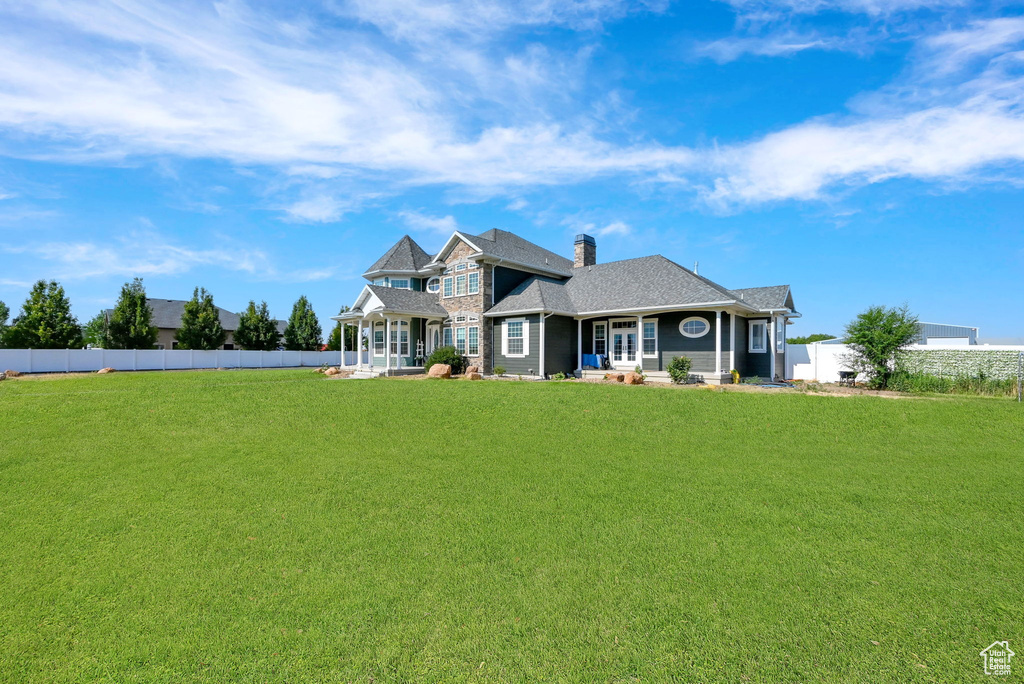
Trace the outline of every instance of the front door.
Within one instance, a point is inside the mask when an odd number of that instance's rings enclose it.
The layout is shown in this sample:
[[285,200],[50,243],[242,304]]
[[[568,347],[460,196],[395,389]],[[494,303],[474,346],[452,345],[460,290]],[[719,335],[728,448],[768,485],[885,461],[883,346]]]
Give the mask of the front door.
[[428,357],[436,348],[441,347],[441,329],[440,324],[429,324],[427,327],[427,349],[426,353]]
[[637,357],[637,321],[612,321],[612,365],[618,368],[626,368],[631,369],[635,368]]

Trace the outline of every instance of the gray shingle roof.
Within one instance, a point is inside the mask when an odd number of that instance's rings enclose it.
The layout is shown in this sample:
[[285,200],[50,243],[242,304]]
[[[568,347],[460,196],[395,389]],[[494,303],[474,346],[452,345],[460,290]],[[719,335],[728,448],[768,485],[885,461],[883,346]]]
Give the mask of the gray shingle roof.
[[540,270],[567,275],[571,275],[574,267],[573,261],[541,247],[514,234],[500,229],[492,229],[478,235],[466,235],[487,256],[506,260],[533,267]]
[[[151,325],[161,329],[180,329],[186,300],[172,300],[147,298],[147,303],[152,311]],[[218,316],[222,326],[226,331],[232,332],[238,329],[239,315],[217,306]],[[288,322],[280,319],[276,320],[278,332],[283,334]],[[108,320],[113,314],[113,309],[106,309]]]
[[[677,307],[724,302],[740,301],[754,308],[784,308],[789,286],[731,291],[659,255],[646,257],[606,263],[574,270],[572,278],[566,281],[537,277],[529,278],[488,311],[488,315],[527,311],[552,311],[581,314],[609,311],[623,311]],[[740,300],[739,292],[745,293],[746,299]]]
[[367,288],[383,303],[386,310],[391,311],[412,314],[421,314],[431,316],[447,316],[447,311],[440,305],[437,294],[388,287],[368,285]]
[[418,271],[428,264],[432,259],[410,236],[405,235],[368,269],[367,273],[378,271]]
[[757,309],[775,309],[788,308],[787,300],[790,289],[789,285],[780,285],[776,286],[736,289],[732,291],[739,300]]

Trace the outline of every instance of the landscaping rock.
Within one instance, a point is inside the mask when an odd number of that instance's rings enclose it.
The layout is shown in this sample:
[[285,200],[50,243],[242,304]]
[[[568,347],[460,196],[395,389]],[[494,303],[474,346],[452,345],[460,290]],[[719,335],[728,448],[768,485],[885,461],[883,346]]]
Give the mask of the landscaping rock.
[[98,373],[96,374],[105,374],[114,373],[115,369],[111,367],[105,367],[96,372]]
[[478,366],[472,365],[474,366],[468,366],[465,371],[466,374],[477,373],[481,372]]
[[607,373],[604,378],[605,380],[617,382],[624,382],[624,375],[620,373]]
[[427,376],[433,378],[449,379],[451,376],[451,366],[446,364],[433,364],[428,371]]
[[21,372],[15,370],[11,370],[9,369],[3,372],[9,378],[13,378],[21,376]]
[[465,379],[470,380],[482,380],[483,376],[477,372],[467,372],[464,376]]
[[634,372],[626,373],[623,379],[624,383],[630,385],[639,385],[644,384],[644,379],[642,375]]
[[334,376],[339,374],[340,370],[335,367],[331,367],[324,370],[324,375],[329,376]]

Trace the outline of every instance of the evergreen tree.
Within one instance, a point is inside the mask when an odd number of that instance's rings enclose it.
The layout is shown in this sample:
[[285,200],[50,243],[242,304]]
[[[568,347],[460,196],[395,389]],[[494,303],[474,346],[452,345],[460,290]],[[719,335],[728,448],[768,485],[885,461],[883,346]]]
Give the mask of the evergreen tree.
[[82,332],[77,320],[70,312],[70,303],[63,288],[55,281],[48,282],[40,280],[34,286],[19,315],[14,320],[4,335],[5,347],[12,348],[55,349],[80,348],[82,344]]
[[258,308],[251,299],[246,311],[239,314],[239,323],[234,335],[234,342],[243,349],[250,350],[272,351],[276,349],[280,342],[281,335],[277,328],[277,322],[270,316],[266,302],[264,300]]
[[227,334],[220,321],[218,311],[214,304],[212,295],[203,288],[195,288],[193,298],[185,303],[182,318],[182,327],[176,331],[175,336],[179,349],[206,350],[211,350],[219,348],[224,344]]
[[112,349],[155,349],[159,330],[151,324],[152,310],[148,304],[145,290],[141,279],[135,278],[133,282],[123,285],[117,302],[108,323],[108,347]]
[[322,331],[316,316],[307,299],[303,294],[296,302],[284,333],[285,347],[289,350],[314,351],[319,350],[322,345]]
[[0,348],[4,348],[4,335],[7,328],[7,322],[9,315],[9,307],[2,301],[0,301]]
[[107,315],[103,310],[89,321],[83,329],[83,345],[104,348],[109,348]]
[[[342,324],[339,320],[333,328],[330,336],[327,342],[327,349],[330,351],[341,351],[341,336]],[[345,328],[345,347],[346,351],[356,351],[358,329],[348,324]],[[343,314],[350,310],[346,304],[339,310],[339,315]]]

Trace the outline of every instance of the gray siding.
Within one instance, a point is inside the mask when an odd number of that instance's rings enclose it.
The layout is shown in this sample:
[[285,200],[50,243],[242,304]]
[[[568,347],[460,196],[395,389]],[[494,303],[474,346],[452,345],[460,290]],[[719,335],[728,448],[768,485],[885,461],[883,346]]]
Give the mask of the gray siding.
[[512,290],[532,275],[515,269],[499,266],[495,266],[493,276],[494,300],[495,303],[499,302],[507,296]]
[[525,318],[529,323],[528,337],[529,341],[529,354],[524,357],[505,357],[502,352],[503,348],[502,339],[504,318],[495,318],[492,332],[494,366],[503,366],[508,374],[515,375],[536,375],[540,374],[539,363],[539,315],[535,314],[522,316],[512,316],[506,318]]
[[740,330],[739,317],[737,321],[738,333],[742,333],[737,340],[737,347],[743,350],[743,360],[742,365],[737,357],[738,369],[742,377],[748,377],[757,376],[764,379],[770,378],[771,374],[770,368],[771,360],[770,353],[749,353],[749,328],[751,320],[763,320],[770,325],[770,320],[766,317],[755,317],[751,319],[743,319],[742,331]]
[[575,320],[568,317],[551,315],[545,320],[545,372],[549,375],[560,372],[571,374],[576,368],[578,363],[576,338],[577,334],[577,324]]

